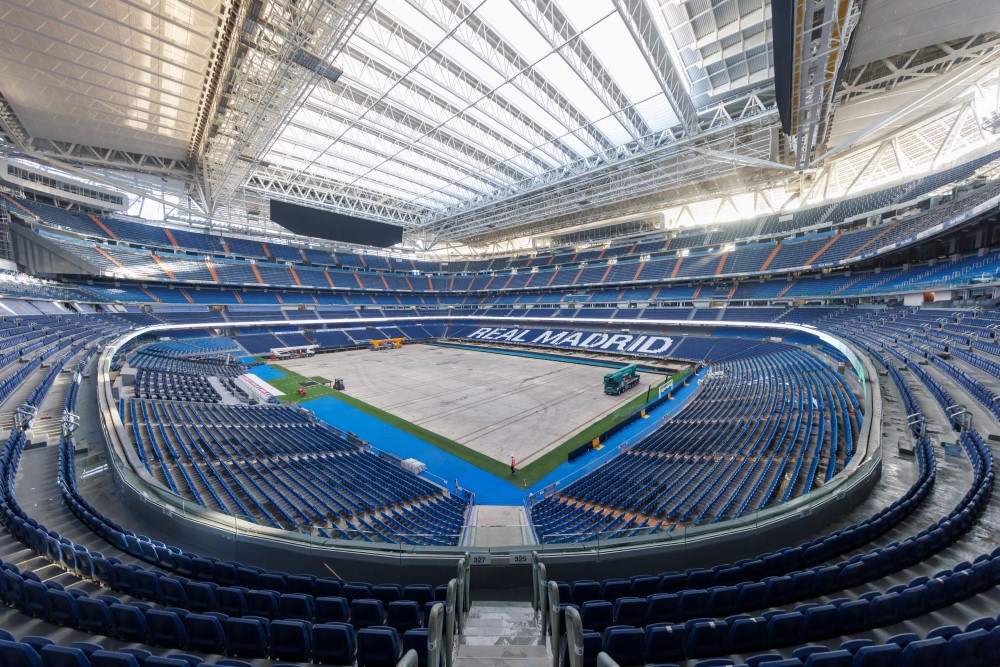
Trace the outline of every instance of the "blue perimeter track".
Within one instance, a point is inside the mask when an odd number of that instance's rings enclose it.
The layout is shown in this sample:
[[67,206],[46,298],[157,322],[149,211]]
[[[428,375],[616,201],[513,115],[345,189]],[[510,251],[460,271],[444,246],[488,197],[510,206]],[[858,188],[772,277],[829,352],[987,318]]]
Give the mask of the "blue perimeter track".
[[256,376],[265,382],[286,377],[286,374],[278,369],[268,365],[261,365],[250,368],[248,372]]
[[572,462],[564,462],[529,488],[521,484],[517,477],[498,477],[354,407],[331,397],[318,398],[298,404],[314,412],[317,418],[342,430],[352,432],[370,443],[372,447],[401,457],[417,459],[427,466],[427,472],[447,481],[450,489],[456,479],[460,486],[476,494],[476,503],[482,505],[522,505],[526,493],[533,493],[557,482],[562,487],[577,479],[617,454],[623,443],[635,443],[641,435],[652,430],[655,424],[677,413],[694,393],[705,371],[691,376],[689,385],[677,388],[672,401],[667,401],[648,413],[648,418],[637,420],[613,436],[598,450],[594,450]]

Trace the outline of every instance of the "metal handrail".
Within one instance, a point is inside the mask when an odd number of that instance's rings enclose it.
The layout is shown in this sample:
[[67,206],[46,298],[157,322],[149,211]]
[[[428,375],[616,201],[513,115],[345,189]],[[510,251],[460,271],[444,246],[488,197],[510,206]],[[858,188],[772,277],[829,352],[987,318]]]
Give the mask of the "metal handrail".
[[464,581],[465,585],[463,601],[464,601],[464,613],[467,615],[471,608],[471,557],[468,551],[463,554],[464,564]]
[[456,607],[458,584],[457,579],[452,579],[448,582],[445,611],[445,624],[443,636],[443,647],[445,655],[445,667],[452,667],[454,650],[454,639],[456,623]]
[[[549,581],[547,585],[548,593],[548,599],[549,629],[551,638],[550,644],[553,661],[552,667],[559,667],[559,646],[561,627],[560,629],[559,610],[560,606],[558,584],[554,581]],[[543,640],[544,638],[544,628],[543,630]]]
[[597,657],[596,667],[619,667],[618,663],[609,655],[602,650]]
[[444,625],[446,624],[446,612],[444,604],[438,603],[432,606],[428,619],[428,650],[427,667],[442,667],[442,661],[447,659],[450,663],[450,650],[446,655],[442,655],[444,647],[443,640]]
[[538,552],[533,550],[531,554],[532,582],[532,607],[535,612],[539,612],[541,595],[540,588],[544,585],[540,577],[539,567],[544,569],[544,565],[539,560]]
[[410,649],[404,654],[396,664],[396,667],[418,667],[419,663],[419,658],[416,649]]
[[574,606],[567,606],[564,613],[564,620],[566,627],[566,634],[568,659],[568,663],[567,667],[583,667],[584,663],[584,650],[582,622],[579,610]]

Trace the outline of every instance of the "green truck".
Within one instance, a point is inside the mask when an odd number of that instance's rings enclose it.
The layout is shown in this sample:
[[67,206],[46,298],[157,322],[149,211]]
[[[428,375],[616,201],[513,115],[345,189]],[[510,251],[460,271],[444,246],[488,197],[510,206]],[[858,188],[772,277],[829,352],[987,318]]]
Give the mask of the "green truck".
[[640,377],[637,371],[637,365],[633,364],[608,374],[604,378],[604,393],[608,395],[619,395],[631,388],[639,384]]

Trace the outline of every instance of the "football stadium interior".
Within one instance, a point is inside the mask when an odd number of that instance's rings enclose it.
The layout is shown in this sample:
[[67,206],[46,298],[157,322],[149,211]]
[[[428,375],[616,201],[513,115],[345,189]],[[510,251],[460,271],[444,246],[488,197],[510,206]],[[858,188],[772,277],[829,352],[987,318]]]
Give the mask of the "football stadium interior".
[[992,498],[1000,440],[1000,4],[993,0],[0,0],[0,667],[256,667],[319,664],[352,667],[1000,667],[1000,500]]

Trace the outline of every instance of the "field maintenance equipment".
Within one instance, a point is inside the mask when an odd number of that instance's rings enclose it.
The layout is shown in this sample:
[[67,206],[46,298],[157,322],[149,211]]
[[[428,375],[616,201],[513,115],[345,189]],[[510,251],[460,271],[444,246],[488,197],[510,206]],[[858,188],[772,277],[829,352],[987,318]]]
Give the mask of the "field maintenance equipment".
[[604,393],[608,395],[619,395],[631,388],[639,384],[640,377],[637,371],[637,365],[633,364],[608,374],[604,378]]
[[370,340],[368,346],[370,350],[379,350],[398,349],[403,347],[404,338],[393,338],[384,340],[376,339]]

